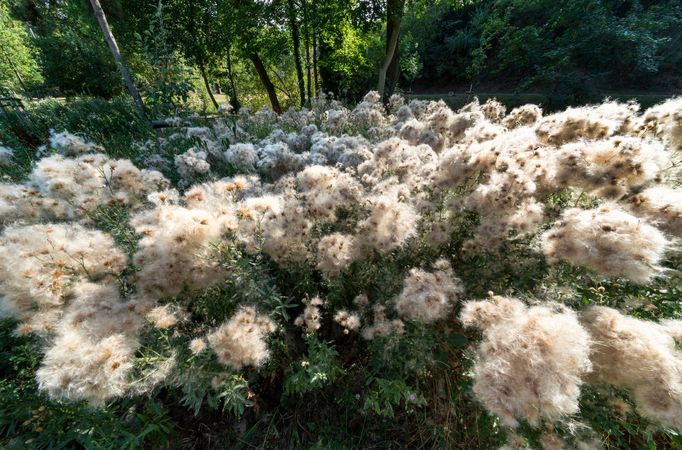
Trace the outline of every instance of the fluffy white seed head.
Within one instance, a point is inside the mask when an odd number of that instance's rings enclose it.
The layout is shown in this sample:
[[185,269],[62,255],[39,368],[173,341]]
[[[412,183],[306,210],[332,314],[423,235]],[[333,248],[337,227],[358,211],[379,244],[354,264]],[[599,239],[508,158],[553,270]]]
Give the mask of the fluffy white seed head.
[[516,427],[520,419],[525,420],[536,427],[543,421],[553,422],[578,412],[578,399],[584,376],[592,369],[589,358],[591,341],[589,333],[580,325],[576,313],[560,305],[540,305],[527,308],[517,300],[494,296],[491,301],[470,302],[465,305],[461,317],[464,324],[481,327],[485,337],[479,347],[475,369],[473,390],[476,397],[491,413],[498,415],[507,426]]
[[[6,229],[0,238],[0,291],[3,301],[18,318],[29,318],[34,310],[44,311],[55,308],[59,309],[72,294],[75,283],[82,280],[111,279],[126,266],[126,256],[115,245],[111,236],[99,231],[87,229],[78,224],[47,224],[45,225],[13,226]],[[28,331],[41,331],[37,329]]]
[[576,265],[584,266],[602,275],[624,277],[638,283],[645,283],[663,272],[660,262],[671,243],[661,231],[643,221],[629,214],[615,205],[608,204],[599,208],[588,210],[573,208],[565,210],[561,220],[542,236],[542,244],[543,250],[550,263],[564,260]]
[[680,321],[671,321],[661,324],[626,316],[611,308],[594,306],[581,315],[581,320],[592,335],[594,342],[591,357],[594,367],[594,375],[597,380],[605,382],[630,390],[638,410],[641,414],[670,427],[682,428],[682,355],[676,344],[680,342]]
[[402,317],[411,320],[428,323],[444,319],[450,311],[464,290],[461,281],[455,277],[452,268],[447,260],[442,259],[434,262],[434,272],[429,272],[423,269],[413,268],[404,282],[403,289],[395,300],[395,308]]
[[266,316],[259,315],[253,307],[241,307],[230,319],[207,336],[208,344],[217,356],[219,362],[232,368],[238,370],[246,366],[261,367],[270,356],[266,341],[266,336],[276,330],[276,325]]

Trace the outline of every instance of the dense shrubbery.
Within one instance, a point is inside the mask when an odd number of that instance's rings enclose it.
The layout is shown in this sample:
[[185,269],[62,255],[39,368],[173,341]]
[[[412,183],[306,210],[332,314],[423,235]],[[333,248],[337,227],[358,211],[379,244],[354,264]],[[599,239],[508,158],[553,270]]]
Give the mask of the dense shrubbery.
[[441,2],[423,9],[415,8],[407,17],[405,27],[406,38],[403,42],[406,52],[415,47],[422,68],[416,82],[421,86],[475,83],[481,82],[522,91],[527,90],[544,92],[550,96],[553,107],[578,104],[598,100],[601,90],[661,90],[678,89],[682,54],[679,48],[679,29],[682,22],[682,10],[678,2],[580,0],[566,3],[547,0],[518,1],[506,0],[488,0],[480,2],[467,2],[460,8],[452,8],[448,2]]
[[0,165],[13,177],[0,184],[0,295],[9,320],[3,324],[3,378],[0,388],[0,431],[9,446],[77,445],[115,448],[162,444],[174,432],[181,438],[168,446],[233,448],[243,444],[271,447],[404,447],[426,442],[437,447],[579,448],[678,445],[682,404],[681,339],[678,239],[682,234],[679,169],[682,146],[682,100],[674,99],[640,113],[636,104],[605,103],[545,115],[533,104],[508,112],[498,102],[471,103],[455,113],[441,102],[405,101],[395,95],[386,108],[372,92],[352,110],[321,97],[310,108],[277,115],[268,110],[229,112],[205,126],[191,126],[187,118],[168,119],[178,127],[147,141],[143,135],[131,153],[109,152],[105,138],[95,144],[57,128],[45,137],[32,166],[23,154],[2,146]]

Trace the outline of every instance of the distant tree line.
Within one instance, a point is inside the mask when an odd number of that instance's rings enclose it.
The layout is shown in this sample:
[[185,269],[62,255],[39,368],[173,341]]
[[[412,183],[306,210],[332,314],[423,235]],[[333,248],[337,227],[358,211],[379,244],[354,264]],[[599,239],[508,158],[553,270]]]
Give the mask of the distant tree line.
[[[0,0],[0,83],[4,89],[36,95],[89,95],[112,98],[125,89],[120,70],[128,67],[132,83],[155,114],[173,113],[195,97],[203,97],[204,107],[219,108],[218,93],[224,94],[232,106],[268,104],[277,112],[291,105],[306,105],[322,91],[343,99],[354,100],[370,89],[378,89],[385,98],[396,90],[449,90],[485,85],[505,90],[543,91],[580,101],[603,89],[669,90],[682,88],[682,4],[676,0],[578,0],[567,2],[548,0],[343,0],[319,2],[309,0],[73,0]],[[98,4],[121,58],[112,58],[111,40],[98,21]]]

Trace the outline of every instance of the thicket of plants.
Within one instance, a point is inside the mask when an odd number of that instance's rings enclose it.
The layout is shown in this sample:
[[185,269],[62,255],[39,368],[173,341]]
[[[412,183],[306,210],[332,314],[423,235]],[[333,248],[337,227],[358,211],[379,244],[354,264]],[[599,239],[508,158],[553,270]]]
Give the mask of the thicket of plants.
[[504,0],[487,0],[478,2],[465,2],[457,9],[443,2],[412,10],[406,15],[404,45],[406,54],[418,61],[420,70],[414,83],[419,86],[464,85],[477,82],[514,90],[543,92],[550,95],[553,107],[601,100],[603,92],[659,90],[663,92],[680,88],[678,81],[682,59],[680,27],[682,10],[678,1],[581,0],[572,2],[557,2],[549,0],[518,1]]
[[0,221],[0,294],[4,311],[0,392],[0,443],[10,448],[60,447],[309,448],[429,447],[444,448],[661,448],[680,446],[682,383],[679,238],[682,233],[682,191],[679,186],[682,143],[682,99],[673,99],[642,112],[635,103],[608,102],[547,114],[531,103],[508,112],[499,102],[472,103],[455,112],[441,102],[409,101],[394,95],[386,107],[372,91],[353,109],[325,97],[278,115],[267,109],[230,111],[200,125],[190,118],[169,118],[174,127],[148,138],[143,133],[127,155],[106,149],[107,136],[73,135],[63,126],[41,135],[40,146],[7,131],[18,147],[1,146]]

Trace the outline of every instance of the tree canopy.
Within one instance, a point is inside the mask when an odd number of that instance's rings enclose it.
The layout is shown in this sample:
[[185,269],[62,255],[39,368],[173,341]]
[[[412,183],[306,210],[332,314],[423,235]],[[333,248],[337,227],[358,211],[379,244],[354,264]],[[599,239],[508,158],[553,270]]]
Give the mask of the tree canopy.
[[[347,100],[357,100],[369,89],[386,87],[386,91],[443,92],[469,90],[540,92],[548,94],[560,105],[594,99],[608,90],[673,91],[680,88],[682,57],[682,6],[676,0],[581,0],[560,3],[550,0],[483,0],[479,1],[425,0],[416,1],[339,0],[325,3],[308,0],[237,1],[233,0],[109,0],[102,5],[122,53],[144,95],[162,113],[195,96],[211,109],[219,106],[215,96],[224,93],[233,106],[269,104],[274,109],[306,104],[322,91]],[[3,44],[0,57],[0,81],[5,88],[40,96],[45,94],[115,96],[123,91],[116,62],[112,59],[88,1],[4,0],[0,5],[0,32]]]

